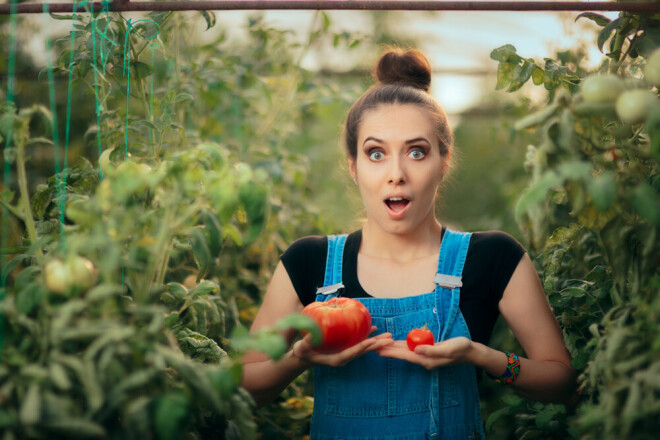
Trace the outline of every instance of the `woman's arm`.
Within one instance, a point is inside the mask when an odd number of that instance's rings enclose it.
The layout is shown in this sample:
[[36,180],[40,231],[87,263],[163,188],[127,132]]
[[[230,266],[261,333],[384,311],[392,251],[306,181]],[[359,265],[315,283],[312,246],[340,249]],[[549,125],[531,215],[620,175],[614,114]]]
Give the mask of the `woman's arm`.
[[[243,368],[242,386],[252,395],[259,406],[275,399],[287,385],[306,369],[309,365],[289,352],[276,362],[260,352],[253,351],[248,353],[242,358]],[[251,332],[272,326],[279,320],[291,314],[300,312],[302,307],[288,274],[281,261],[277,266],[271,279],[262,304],[251,327]],[[289,345],[295,337],[295,331],[288,331],[283,334]]]
[[[576,397],[576,380],[577,376],[570,363],[570,356],[565,346],[560,328],[545,295],[544,290],[531,260],[526,253],[518,265],[505,290],[499,305],[500,312],[525,352],[527,359],[521,358],[520,374],[512,385],[520,394],[536,400],[567,403]],[[493,367],[498,364],[492,360],[487,363],[490,368],[485,368],[490,374],[501,375],[506,367],[506,356],[497,352],[500,358],[499,369]],[[487,359],[494,356],[482,348],[480,352]]]
[[[523,396],[539,401],[569,403],[576,397],[576,374],[570,365],[570,357],[564,344],[560,328],[547,301],[540,280],[529,257],[526,253],[517,266],[504,292],[499,304],[500,312],[525,351],[527,358],[520,357],[520,373],[511,386]],[[392,345],[379,351],[381,355],[404,359],[421,365],[429,369],[460,363],[472,363],[494,376],[500,376],[506,371],[507,357],[505,353],[486,346],[463,337],[458,337],[431,345],[418,346],[414,352],[407,349],[405,341],[397,341]]]
[[[311,366],[321,364],[336,366],[343,365],[369,351],[378,349],[392,342],[391,334],[384,333],[372,338],[369,338],[354,346],[340,352],[332,354],[327,354],[316,352],[311,344],[311,335],[296,342],[291,349],[280,360],[273,360],[264,354],[257,352],[250,352],[241,359],[244,367],[242,385],[253,397],[259,406],[274,400],[298,375]],[[271,327],[279,320],[290,314],[300,312],[303,307],[296,293],[285,267],[280,262],[276,268],[265,295],[263,302],[251,327],[251,331],[256,331],[263,328]],[[296,336],[296,332],[291,330],[283,334],[290,346]]]

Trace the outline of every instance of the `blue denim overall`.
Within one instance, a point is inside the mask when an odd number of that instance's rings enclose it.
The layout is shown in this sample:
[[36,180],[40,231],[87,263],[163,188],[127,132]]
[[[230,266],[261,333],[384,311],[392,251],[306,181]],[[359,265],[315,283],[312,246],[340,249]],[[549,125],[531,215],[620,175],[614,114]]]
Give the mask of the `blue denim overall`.
[[[444,367],[429,371],[418,365],[401,360],[382,357],[375,353],[370,352],[342,367],[319,366],[314,368],[315,399],[311,431],[311,440],[359,440],[484,439],[475,369],[474,365],[466,364]],[[378,329],[376,333],[391,332],[395,340],[404,340],[411,329],[428,325],[438,341],[461,336],[471,338],[466,323],[459,309],[460,282],[470,238],[470,233],[458,233],[447,230],[442,240],[437,272],[435,291],[427,294],[398,298],[358,298],[370,311],[373,323]],[[339,294],[343,288],[342,279],[343,251],[346,235],[328,237],[328,251],[324,284],[317,292],[317,301],[324,301]]]

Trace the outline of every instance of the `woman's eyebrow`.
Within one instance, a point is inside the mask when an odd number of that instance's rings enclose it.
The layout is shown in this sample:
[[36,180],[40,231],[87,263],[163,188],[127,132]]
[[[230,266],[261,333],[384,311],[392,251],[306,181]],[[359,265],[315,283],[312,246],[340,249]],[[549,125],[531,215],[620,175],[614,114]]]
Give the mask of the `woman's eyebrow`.
[[376,138],[372,136],[369,136],[364,140],[363,145],[367,143],[369,141],[374,141],[378,143],[382,143],[383,141],[380,139]]
[[421,141],[425,142],[430,144],[430,143],[427,138],[423,137],[416,137],[418,138],[411,139],[406,141],[405,144],[410,144],[417,143]]

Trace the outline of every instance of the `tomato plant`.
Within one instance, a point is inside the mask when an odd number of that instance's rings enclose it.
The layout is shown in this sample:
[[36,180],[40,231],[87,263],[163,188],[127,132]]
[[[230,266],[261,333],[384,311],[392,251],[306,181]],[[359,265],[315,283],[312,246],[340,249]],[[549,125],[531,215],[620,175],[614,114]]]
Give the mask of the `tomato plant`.
[[315,320],[321,330],[322,342],[315,348],[322,352],[336,352],[350,347],[366,339],[371,331],[371,316],[367,308],[360,302],[352,298],[336,297],[327,301],[311,303],[303,309],[302,314],[310,317]]
[[[46,105],[3,102],[0,106],[0,142],[12,141],[4,151],[7,164],[17,171],[17,188],[3,188],[0,200],[20,226],[3,256],[0,310],[3,319],[0,373],[0,425],[7,438],[255,438],[260,422],[253,417],[253,400],[240,386],[242,367],[238,360],[245,350],[260,350],[277,359],[288,347],[279,332],[284,327],[313,332],[310,318],[285,320],[278,328],[252,335],[246,331],[275,260],[293,236],[320,231],[326,226],[311,202],[307,177],[309,162],[299,139],[303,124],[313,118],[313,107],[328,90],[327,81],[300,67],[303,52],[323,38],[333,37],[318,12],[306,47],[290,44],[288,31],[274,29],[257,16],[247,19],[247,43],[227,43],[221,35],[215,43],[200,46],[193,36],[197,24],[191,15],[166,12],[147,14],[150,22],[133,23],[116,13],[64,15],[51,18],[74,22],[69,38],[60,38],[60,57],[52,70],[56,78],[73,79],[73,121],[68,164],[47,177],[34,171],[40,148],[59,155],[65,149],[51,141],[57,126],[55,117],[67,106],[58,103],[53,114]],[[302,427],[309,416],[308,406],[299,408],[295,423],[286,412],[287,428]],[[289,395],[306,402],[303,385],[288,389]],[[277,403],[261,411],[270,415],[286,411]],[[153,34],[157,24],[160,29],[157,41],[142,39]],[[204,12],[209,27],[215,22],[212,13]],[[281,438],[294,438],[281,428]],[[46,170],[52,173],[52,153]]]
[[[542,65],[519,56],[511,45],[497,49],[491,56],[501,63],[498,70],[511,73],[501,82],[517,84],[529,80],[548,89],[547,101],[515,127],[537,136],[525,165],[531,174],[529,186],[517,200],[515,214],[525,235],[550,303],[561,325],[579,377],[582,399],[576,413],[570,408],[537,403],[530,407],[519,397],[508,397],[511,408],[493,412],[485,425],[492,426],[502,416],[508,420],[502,424],[516,427],[510,434],[518,438],[526,437],[598,439],[607,438],[653,438],[656,434],[660,409],[647,403],[657,401],[659,395],[642,377],[657,381],[660,364],[660,339],[658,335],[660,263],[660,113],[655,79],[656,54],[660,43],[655,36],[660,23],[658,16],[622,12],[614,20],[595,13],[579,14],[601,26],[596,43],[605,57],[595,72],[584,67],[574,51],[561,52],[556,60],[546,59]],[[604,88],[603,75],[613,84],[622,81],[625,87],[617,96]],[[524,62],[532,64],[535,75],[523,76],[521,68]],[[636,359],[627,364],[621,359]],[[535,160],[539,152],[544,160]],[[602,84],[593,83],[598,76]]]
[[413,352],[417,346],[422,345],[434,345],[435,341],[435,338],[432,332],[429,329],[427,324],[424,327],[411,330],[408,334],[406,338],[406,342],[408,347]]

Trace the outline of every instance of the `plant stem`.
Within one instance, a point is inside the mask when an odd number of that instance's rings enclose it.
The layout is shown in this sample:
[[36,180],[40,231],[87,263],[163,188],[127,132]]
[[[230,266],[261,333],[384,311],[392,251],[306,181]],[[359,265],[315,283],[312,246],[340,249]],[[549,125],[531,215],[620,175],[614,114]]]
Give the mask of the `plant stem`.
[[[17,144],[16,152],[17,150],[16,162],[18,178],[18,182],[21,200],[24,208],[24,220],[28,236],[32,244],[36,243],[37,239],[37,233],[31,209],[27,180],[25,164],[25,144],[21,142]],[[37,249],[36,253],[39,257],[42,255],[41,250]]]

